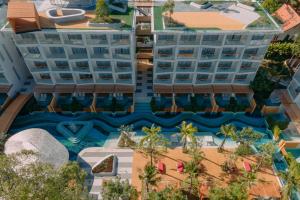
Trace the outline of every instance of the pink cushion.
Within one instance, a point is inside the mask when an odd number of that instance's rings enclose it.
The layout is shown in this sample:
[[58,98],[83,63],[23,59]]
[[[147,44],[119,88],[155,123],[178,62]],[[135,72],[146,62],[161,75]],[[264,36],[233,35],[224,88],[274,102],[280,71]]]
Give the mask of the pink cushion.
[[251,170],[251,166],[250,163],[245,161],[246,162],[243,162],[244,169],[248,172],[252,171]]

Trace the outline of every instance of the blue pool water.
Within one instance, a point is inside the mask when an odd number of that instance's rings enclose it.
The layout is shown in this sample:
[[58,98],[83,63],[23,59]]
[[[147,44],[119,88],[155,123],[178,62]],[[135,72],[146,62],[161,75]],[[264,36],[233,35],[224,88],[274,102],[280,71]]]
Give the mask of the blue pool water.
[[300,158],[300,148],[286,148],[286,151],[292,154],[296,159],[299,158]]
[[[151,113],[137,113],[127,114],[125,113],[114,115],[106,113],[84,113],[66,114],[50,113],[47,112],[43,113],[34,113],[27,115],[17,117],[11,127],[10,132],[12,134],[28,128],[41,128],[46,130],[52,134],[57,139],[66,146],[70,153],[72,159],[76,158],[76,155],[83,149],[87,147],[93,147],[102,146],[111,132],[118,132],[118,128],[122,125],[133,125],[135,131],[140,132],[142,127],[154,124],[161,127],[163,132],[178,132],[178,127],[182,121],[192,122],[198,129],[199,132],[209,132],[214,133],[218,132],[221,125],[231,123],[235,125],[239,129],[248,126],[253,127],[255,131],[260,132],[263,136],[262,143],[270,139],[269,134],[266,134],[266,123],[264,117],[254,117],[246,115],[243,113],[224,113],[217,115],[210,115],[203,113],[183,113],[172,115],[155,115]],[[93,122],[93,128],[91,132],[89,132],[81,142],[77,144],[73,144],[62,135],[56,131],[56,125],[61,122],[70,122],[72,121],[89,121]]]

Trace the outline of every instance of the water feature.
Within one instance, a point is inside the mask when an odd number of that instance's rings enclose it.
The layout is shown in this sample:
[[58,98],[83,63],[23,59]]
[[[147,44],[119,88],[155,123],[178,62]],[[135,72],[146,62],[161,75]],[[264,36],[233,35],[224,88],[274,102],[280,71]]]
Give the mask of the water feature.
[[[13,134],[22,130],[35,127],[45,129],[53,135],[69,149],[72,158],[72,154],[75,156],[79,151],[87,147],[98,146],[103,146],[111,132],[118,133],[118,128],[122,125],[133,125],[135,131],[140,132],[143,126],[150,126],[154,124],[161,126],[163,133],[172,132],[178,132],[178,127],[182,121],[192,122],[198,129],[200,134],[209,133],[215,134],[219,129],[222,124],[232,123],[239,129],[250,125],[256,131],[263,135],[262,143],[270,139],[270,137],[266,130],[267,125],[264,118],[251,116],[244,113],[231,113],[229,112],[216,114],[202,113],[192,113],[187,112],[183,113],[171,114],[134,113],[130,114],[126,113],[115,114],[99,113],[84,113],[66,114],[50,113],[46,112],[44,113],[34,113],[27,115],[17,117],[12,125],[10,132]],[[217,140],[223,138],[220,136],[216,136]]]

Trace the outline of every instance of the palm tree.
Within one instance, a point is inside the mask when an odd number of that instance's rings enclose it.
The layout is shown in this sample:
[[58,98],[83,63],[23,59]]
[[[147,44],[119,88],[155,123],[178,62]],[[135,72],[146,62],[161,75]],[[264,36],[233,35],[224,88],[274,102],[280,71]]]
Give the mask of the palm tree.
[[223,151],[225,142],[228,137],[233,137],[236,133],[236,128],[235,126],[231,124],[226,124],[228,125],[222,125],[220,128],[220,132],[216,134],[220,134],[224,135],[224,139],[223,140],[218,148],[218,151],[221,152]]
[[292,192],[300,189],[300,169],[299,162],[298,164],[294,158],[290,160],[288,171],[281,171],[283,172],[279,173],[279,176],[285,180],[285,185],[283,186],[282,195],[282,199],[285,200],[289,200],[291,195],[292,195]]
[[157,171],[155,167],[150,165],[146,165],[143,172],[139,174],[139,179],[142,181],[146,188],[146,193],[148,194],[150,191],[150,186],[156,186],[158,181],[160,181],[160,177],[157,176]]
[[174,11],[174,9],[175,5],[174,0],[167,0],[164,4],[162,9],[164,12],[168,12],[169,14],[169,20],[167,21],[171,22],[171,17]]
[[0,152],[3,152],[4,150],[4,146],[7,138],[7,134],[5,133],[0,133]]
[[139,145],[139,149],[140,149],[150,156],[150,165],[153,166],[153,157],[159,153],[161,149],[162,150],[166,150],[167,144],[167,140],[160,134],[161,130],[161,127],[155,127],[154,124],[149,128],[148,127],[144,127],[143,126],[142,131],[147,134],[140,140],[138,147]]
[[133,126],[131,125],[122,125],[118,130],[120,133],[120,137],[118,142],[118,146],[121,147],[131,147],[135,145],[135,143],[132,139]]
[[275,125],[273,129],[273,134],[275,141],[278,141],[281,133],[281,130],[279,126],[277,125]]
[[194,146],[197,142],[196,139],[195,134],[198,130],[195,126],[194,128],[192,123],[187,124],[184,120],[179,128],[180,130],[181,137],[181,141],[183,145],[183,152],[187,152],[187,141],[190,140],[193,144]]
[[243,171],[243,172],[242,176],[241,176],[239,181],[244,184],[248,187],[248,191],[250,189],[252,185],[254,185],[257,181],[257,177],[255,172],[249,172]]
[[185,181],[184,180],[184,184],[186,184],[185,188],[187,188],[189,193],[190,194],[197,195],[198,193],[199,183],[198,179],[199,167],[199,163],[195,162],[195,160],[192,160],[187,163],[186,162],[185,169],[185,173],[188,175]]
[[271,166],[273,161],[273,157],[276,151],[276,146],[273,142],[269,142],[260,146],[259,149],[258,156],[259,154],[259,162],[255,169],[255,172],[257,172],[260,168],[262,165]]

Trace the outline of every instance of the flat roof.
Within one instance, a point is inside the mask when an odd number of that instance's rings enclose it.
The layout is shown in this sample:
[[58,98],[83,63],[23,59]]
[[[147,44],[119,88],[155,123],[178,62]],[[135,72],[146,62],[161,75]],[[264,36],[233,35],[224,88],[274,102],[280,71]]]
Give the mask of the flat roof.
[[274,20],[262,7],[258,2],[252,2],[238,3],[243,1],[222,1],[210,1],[210,8],[202,8],[204,5],[195,1],[176,1],[173,14],[163,11],[163,3],[154,7],[154,31],[167,30],[221,30],[226,31],[233,30],[231,31],[254,30],[280,30],[280,28]]

